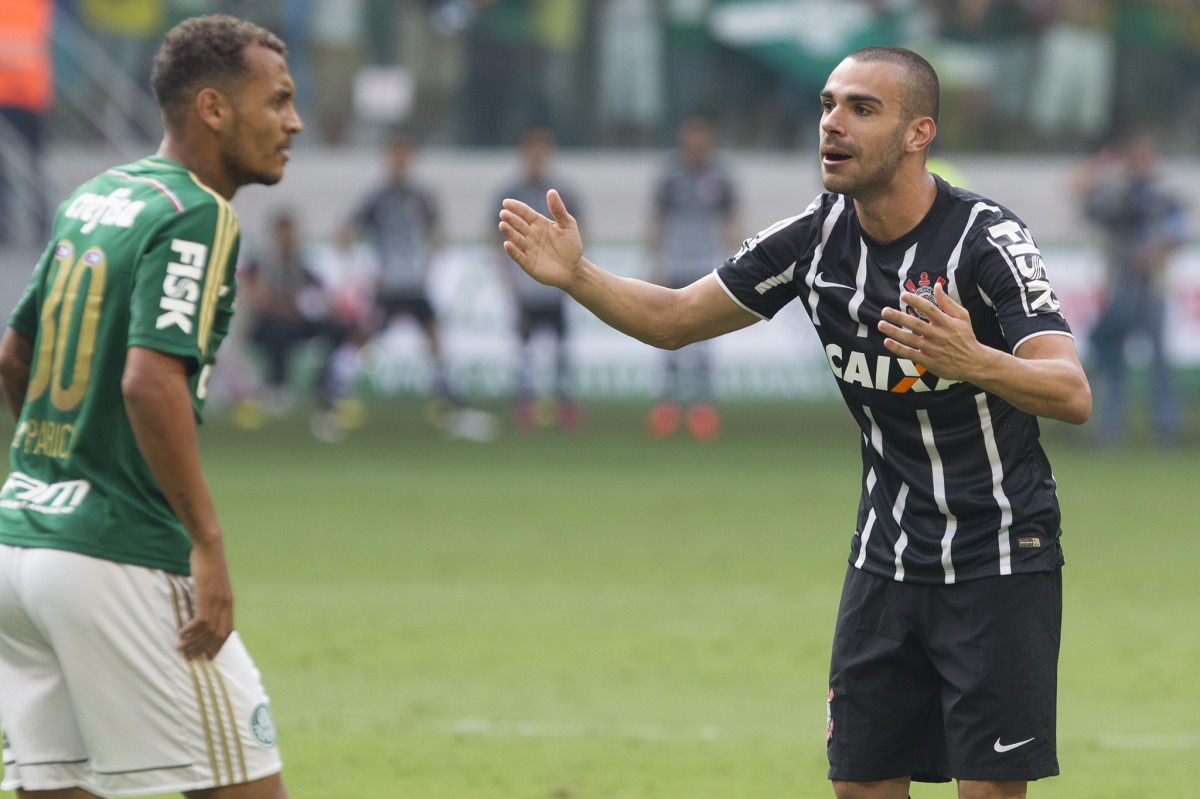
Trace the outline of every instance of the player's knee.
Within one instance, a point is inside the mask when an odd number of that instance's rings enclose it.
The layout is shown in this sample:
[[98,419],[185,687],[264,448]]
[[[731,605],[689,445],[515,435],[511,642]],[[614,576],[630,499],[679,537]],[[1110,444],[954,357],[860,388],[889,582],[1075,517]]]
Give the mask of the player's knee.
[[983,781],[961,780],[958,784],[958,799],[1025,799],[1027,790],[1027,782],[1021,781]]
[[909,779],[898,779],[872,782],[832,781],[836,799],[908,799]]

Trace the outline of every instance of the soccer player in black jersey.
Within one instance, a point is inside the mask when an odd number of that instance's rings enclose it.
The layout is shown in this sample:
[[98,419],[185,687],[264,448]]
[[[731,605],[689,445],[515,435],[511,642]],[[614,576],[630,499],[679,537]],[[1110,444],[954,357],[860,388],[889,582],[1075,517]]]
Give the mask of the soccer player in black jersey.
[[939,93],[935,70],[919,55],[900,48],[869,48],[852,53],[832,72],[822,92],[820,162],[825,192],[801,213],[759,232],[714,273],[678,290],[611,275],[585,259],[577,226],[556,192],[547,197],[553,220],[507,199],[499,216],[507,253],[537,280],[561,288],[608,324],[647,343],[673,349],[769,319],[787,302],[799,299],[812,319],[847,405],[861,428],[862,494],[833,645],[828,704],[829,775],[838,798],[904,799],[912,781],[956,781],[962,798],[1025,797],[1027,781],[1058,774],[1055,744],[1056,676],[1061,610],[1059,515],[1054,478],[1038,440],[1038,416],[1080,424],[1091,414],[1091,392],[1037,247],[1027,227],[1005,207],[951,186],[925,168],[927,150],[936,133]]

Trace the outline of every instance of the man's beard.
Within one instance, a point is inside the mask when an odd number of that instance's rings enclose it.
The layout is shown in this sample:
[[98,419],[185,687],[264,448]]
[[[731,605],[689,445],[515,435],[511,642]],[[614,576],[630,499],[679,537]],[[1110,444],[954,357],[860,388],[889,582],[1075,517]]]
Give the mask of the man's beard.
[[[893,137],[888,143],[888,147],[875,161],[875,166],[869,173],[850,178],[853,182],[838,188],[839,176],[831,175],[834,185],[825,180],[825,187],[829,190],[857,199],[868,197],[886,188],[892,181],[897,171],[903,155],[902,143],[906,126],[900,126]],[[862,160],[861,151],[855,156],[855,160],[868,167]]]

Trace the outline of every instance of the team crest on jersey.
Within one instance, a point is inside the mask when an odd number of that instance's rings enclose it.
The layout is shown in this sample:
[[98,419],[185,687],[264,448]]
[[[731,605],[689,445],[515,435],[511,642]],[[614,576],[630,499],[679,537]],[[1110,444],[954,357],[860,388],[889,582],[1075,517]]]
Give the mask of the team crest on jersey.
[[276,732],[272,714],[269,705],[265,703],[261,703],[254,708],[250,717],[250,724],[251,732],[256,741],[265,747],[274,747],[276,743]]
[[[917,283],[913,282],[911,278],[905,282],[905,286],[908,291],[932,303],[940,308],[935,299],[935,285],[945,286],[947,281],[942,277],[937,277],[935,282],[931,281],[927,272],[922,272]],[[906,309],[908,314],[919,317],[924,321],[928,321],[925,316],[911,306]]]

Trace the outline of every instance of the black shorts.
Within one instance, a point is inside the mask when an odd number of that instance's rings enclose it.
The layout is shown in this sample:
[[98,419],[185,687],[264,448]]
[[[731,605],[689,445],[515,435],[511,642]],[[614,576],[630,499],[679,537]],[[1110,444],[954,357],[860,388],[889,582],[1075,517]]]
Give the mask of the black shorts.
[[432,306],[423,292],[380,292],[376,297],[376,304],[382,313],[385,324],[397,316],[406,315],[414,317],[419,324],[426,326],[435,321],[435,313]]
[[566,322],[563,302],[557,302],[552,304],[521,304],[520,309],[520,321],[523,335],[528,336],[534,331],[540,329],[550,329],[559,339],[566,335]]
[[999,576],[949,585],[913,585],[848,568],[833,645],[828,710],[829,779],[868,782],[905,777],[927,782],[943,782],[951,779],[1028,781],[1059,774],[1056,752],[1056,691],[1063,588],[1059,571]]

